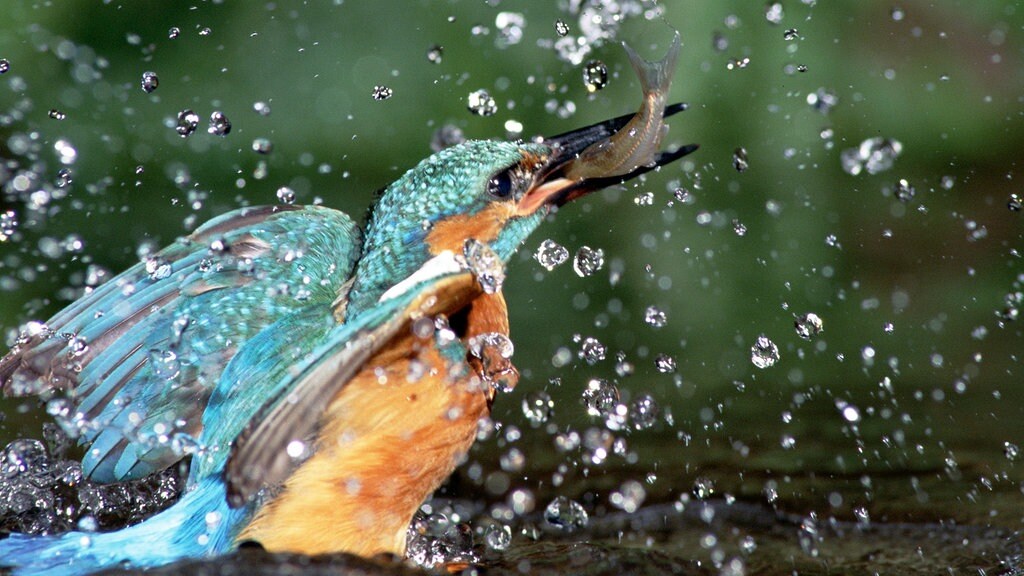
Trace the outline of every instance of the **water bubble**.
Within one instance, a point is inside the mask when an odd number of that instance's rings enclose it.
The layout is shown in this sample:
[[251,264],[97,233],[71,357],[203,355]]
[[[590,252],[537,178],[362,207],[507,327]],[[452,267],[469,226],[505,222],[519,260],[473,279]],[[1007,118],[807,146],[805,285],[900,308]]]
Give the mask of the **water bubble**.
[[899,179],[896,184],[894,190],[894,194],[897,199],[902,202],[908,202],[914,197],[916,192],[915,188],[911,185],[907,179]]
[[903,20],[905,16],[905,12],[902,8],[897,6],[892,8],[890,12],[890,15],[893,21],[899,21]]
[[854,405],[842,400],[837,400],[835,403],[837,409],[846,421],[852,423],[858,423],[861,419],[860,411],[857,406]]
[[181,32],[180,28],[176,27],[171,27],[168,32],[168,35],[169,39],[175,39],[179,37],[181,33]]
[[733,155],[733,165],[736,170],[741,173],[745,171],[749,168],[749,163],[746,149],[741,147],[735,149]]
[[0,74],[4,74],[10,70],[10,63],[8,59],[4,58],[5,59],[0,59]]
[[550,396],[546,392],[540,391],[532,391],[525,396],[522,403],[522,409],[524,415],[530,423],[536,426],[545,422],[549,419],[553,411],[554,403]]
[[65,113],[57,109],[50,109],[48,113],[48,117],[52,119],[59,120],[63,120],[67,117]]
[[276,193],[276,197],[279,203],[284,204],[293,204],[296,199],[296,194],[294,190],[286,186],[282,186],[277,189]]
[[184,109],[178,113],[177,117],[176,132],[183,138],[187,137],[194,133],[198,126],[200,120],[198,115],[192,109]]
[[591,416],[606,416],[613,412],[619,403],[619,392],[617,388],[614,384],[607,380],[599,378],[593,378],[588,381],[582,394],[582,398],[588,414]]
[[253,103],[253,110],[261,116],[269,116],[271,113],[271,108],[269,104],[262,101],[258,101]]
[[607,352],[607,347],[595,338],[588,337],[583,340],[579,353],[579,357],[583,359],[588,364],[593,365],[605,359]]
[[511,527],[503,524],[492,524],[485,530],[485,541],[488,547],[496,551],[503,551],[507,549],[511,543],[512,535]]
[[808,340],[819,334],[823,331],[823,321],[819,316],[813,313],[806,313],[796,318],[794,325],[797,335],[801,338]]
[[609,498],[611,504],[627,513],[633,513],[637,511],[644,501],[646,497],[646,492],[643,486],[640,482],[633,480],[626,480],[617,491],[612,492]]
[[147,71],[142,74],[141,81],[141,87],[144,92],[151,93],[159,87],[159,79],[157,74],[151,71]]
[[667,322],[667,314],[662,310],[655,306],[651,305],[646,308],[644,318],[645,323],[653,327],[658,328],[664,327]]
[[652,206],[654,202],[654,194],[648,191],[639,193],[638,195],[634,197],[634,204],[638,206]]
[[839,98],[835,93],[822,87],[813,92],[808,94],[806,98],[807,104],[819,112],[826,115],[839,103]]
[[469,111],[475,115],[482,116],[490,116],[495,114],[498,110],[497,105],[493,97],[485,89],[481,89],[470,93],[467,98],[467,107]]
[[784,17],[784,10],[781,2],[773,2],[765,5],[765,17],[768,22],[775,25],[780,24]]
[[591,275],[602,269],[604,265],[604,253],[602,249],[594,249],[583,245],[577,252],[573,261],[573,268],[576,274],[581,277],[586,277]]
[[744,69],[748,67],[750,63],[750,57],[744,57],[742,58],[730,58],[727,62],[726,66],[727,70]]
[[665,354],[658,354],[655,358],[654,364],[658,372],[663,373],[674,373],[676,370],[676,360],[672,356]]
[[220,111],[214,111],[211,115],[208,130],[209,134],[220,136],[225,136],[230,133],[232,126],[230,122],[224,113]]
[[799,38],[799,31],[795,28],[790,28],[785,31],[783,37],[785,41],[791,41],[795,40]]
[[583,69],[583,78],[584,84],[589,93],[593,93],[602,89],[608,85],[608,68],[602,61],[596,60],[592,60],[587,62]]
[[383,85],[375,85],[372,91],[372,95],[373,99],[377,101],[381,101],[386,100],[392,97],[393,91],[390,87]]
[[474,275],[485,293],[492,294],[501,290],[505,277],[504,264],[498,255],[486,244],[471,238],[465,241],[463,252],[467,267]]
[[557,19],[554,24],[555,31],[559,37],[564,37],[569,33],[570,29],[568,25],[561,19]]
[[849,174],[856,176],[864,170],[873,175],[891,168],[902,151],[902,144],[897,140],[881,137],[874,137],[863,141],[857,148],[842,150],[840,158],[843,170]]
[[441,64],[443,57],[443,47],[440,45],[433,45],[427,50],[426,55],[428,61],[435,64]]
[[534,259],[549,271],[562,264],[568,259],[569,253],[567,249],[550,239],[545,239],[539,246],[534,254]]
[[721,53],[727,50],[729,45],[729,41],[727,37],[718,31],[714,31],[712,35],[712,47],[714,51]]
[[754,344],[751,348],[751,361],[756,368],[763,369],[773,366],[780,358],[780,354],[777,346],[766,336],[762,334],[758,336]]
[[460,144],[466,140],[463,132],[459,127],[452,124],[444,124],[435,131],[431,139],[430,147],[435,152]]
[[573,531],[577,529],[584,528],[588,523],[588,517],[587,513],[581,504],[564,496],[557,496],[546,508],[544,514],[544,518],[547,523],[552,526],[567,531]]
[[1008,209],[1015,212],[1020,212],[1024,206],[1022,202],[1021,196],[1015,193],[1011,193],[1008,200],[1007,205]]
[[265,138],[255,138],[252,143],[252,150],[257,153],[263,155],[270,154],[273,150],[273,143],[269,139]]

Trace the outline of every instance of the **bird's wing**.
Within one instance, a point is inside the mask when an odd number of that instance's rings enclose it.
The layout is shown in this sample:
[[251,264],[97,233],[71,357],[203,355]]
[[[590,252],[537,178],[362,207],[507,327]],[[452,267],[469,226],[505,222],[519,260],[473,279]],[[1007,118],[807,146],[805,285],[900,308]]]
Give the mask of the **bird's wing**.
[[176,462],[201,430],[201,416],[212,389],[227,364],[244,343],[275,322],[301,309],[312,308],[311,316],[327,311],[350,275],[360,249],[359,228],[342,212],[320,207],[273,206],[239,209],[210,221],[191,234],[97,288],[56,315],[38,333],[23,338],[0,363],[0,382],[8,395],[49,394],[63,389],[71,405],[61,421],[89,445],[82,468],[94,480],[107,482],[142,477]]
[[274,345],[254,339],[232,362],[214,393],[206,417],[217,417],[217,426],[205,425],[203,443],[215,447],[232,446],[225,462],[223,449],[218,452],[221,456],[207,459],[200,464],[199,477],[224,468],[229,500],[233,506],[241,505],[265,486],[275,486],[283,481],[302,457],[302,450],[293,450],[293,442],[309,442],[318,428],[320,416],[337,392],[385,345],[397,336],[405,334],[413,320],[459,309],[478,295],[482,289],[474,274],[466,270],[448,252],[432,261],[384,295],[378,305],[326,333],[322,343],[295,364],[267,361],[257,370],[265,370],[266,382],[273,390],[253,398],[236,383],[244,380],[253,363],[241,362],[243,355],[266,358]]

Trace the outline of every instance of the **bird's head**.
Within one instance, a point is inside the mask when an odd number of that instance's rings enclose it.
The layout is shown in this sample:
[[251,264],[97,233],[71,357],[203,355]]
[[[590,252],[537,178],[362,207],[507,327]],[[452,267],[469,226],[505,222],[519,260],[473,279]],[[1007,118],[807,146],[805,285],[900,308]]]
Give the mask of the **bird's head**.
[[[349,310],[368,306],[385,291],[411,274],[432,257],[446,250],[460,253],[469,238],[489,244],[493,251],[506,262],[552,209],[595,190],[623,182],[681,157],[697,148],[693,145],[656,155],[651,163],[620,175],[576,180],[565,176],[566,170],[589,145],[607,140],[626,125],[632,114],[559,135],[529,142],[469,141],[443,150],[427,158],[388,187],[372,211],[364,245],[364,253],[350,297]],[[666,116],[686,108],[682,104],[666,108]]]

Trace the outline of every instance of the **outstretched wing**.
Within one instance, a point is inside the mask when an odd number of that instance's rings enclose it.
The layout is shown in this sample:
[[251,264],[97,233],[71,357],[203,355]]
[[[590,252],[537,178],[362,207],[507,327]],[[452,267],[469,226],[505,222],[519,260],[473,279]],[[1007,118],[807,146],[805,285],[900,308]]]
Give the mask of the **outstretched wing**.
[[[285,479],[297,462],[296,454],[288,448],[294,441],[307,442],[318,428],[320,417],[332,399],[371,358],[396,336],[405,334],[414,319],[460,309],[481,293],[480,285],[471,272],[464,270],[450,252],[431,261],[409,279],[387,293],[378,304],[342,325],[324,330],[317,346],[303,352],[302,347],[261,336],[248,343],[227,368],[210,401],[210,406],[205,415],[202,442],[211,457],[199,460],[198,478],[223,469],[227,483],[229,500],[234,507],[240,505],[265,486],[276,486]],[[253,374],[260,374],[261,394],[253,395],[241,383],[250,380]],[[317,325],[315,320],[307,318],[292,324]]]
[[230,360],[246,342],[277,321],[303,309],[328,310],[350,275],[361,246],[358,227],[344,213],[321,207],[272,206],[240,209],[216,218],[139,265],[133,267],[60,312],[35,334],[24,337],[0,363],[0,381],[10,395],[44,394],[63,389],[72,407],[63,424],[79,434],[81,443],[90,445],[83,462],[83,471],[96,481],[114,481],[141,477],[168,466],[182,457],[184,446],[201,433],[203,412],[211,391]]

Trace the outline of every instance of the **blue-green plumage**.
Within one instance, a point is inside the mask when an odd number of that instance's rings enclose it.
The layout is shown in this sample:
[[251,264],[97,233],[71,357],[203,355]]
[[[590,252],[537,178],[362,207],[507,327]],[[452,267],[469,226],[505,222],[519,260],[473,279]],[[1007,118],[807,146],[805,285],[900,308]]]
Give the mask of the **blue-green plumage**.
[[[220,216],[67,307],[39,329],[25,334],[0,364],[0,381],[6,394],[66,395],[72,409],[61,421],[87,448],[82,471],[94,481],[109,482],[142,477],[192,457],[186,492],[174,506],[134,527],[106,534],[73,533],[43,537],[15,536],[0,542],[0,561],[23,573],[80,574],[122,562],[141,567],[226,551],[262,505],[262,489],[278,487],[302,462],[326,406],[373,356],[407,333],[414,318],[458,312],[486,289],[476,284],[474,264],[460,251],[469,240],[506,262],[555,204],[637,175],[693,151],[690,146],[651,158],[651,164],[606,179],[570,180],[563,170],[585,146],[609,139],[630,120],[628,116],[536,143],[471,141],[428,157],[390,186],[372,212],[364,237],[351,218],[330,208],[286,206],[245,208]],[[440,354],[465,369],[465,347],[459,341],[436,345]]]

